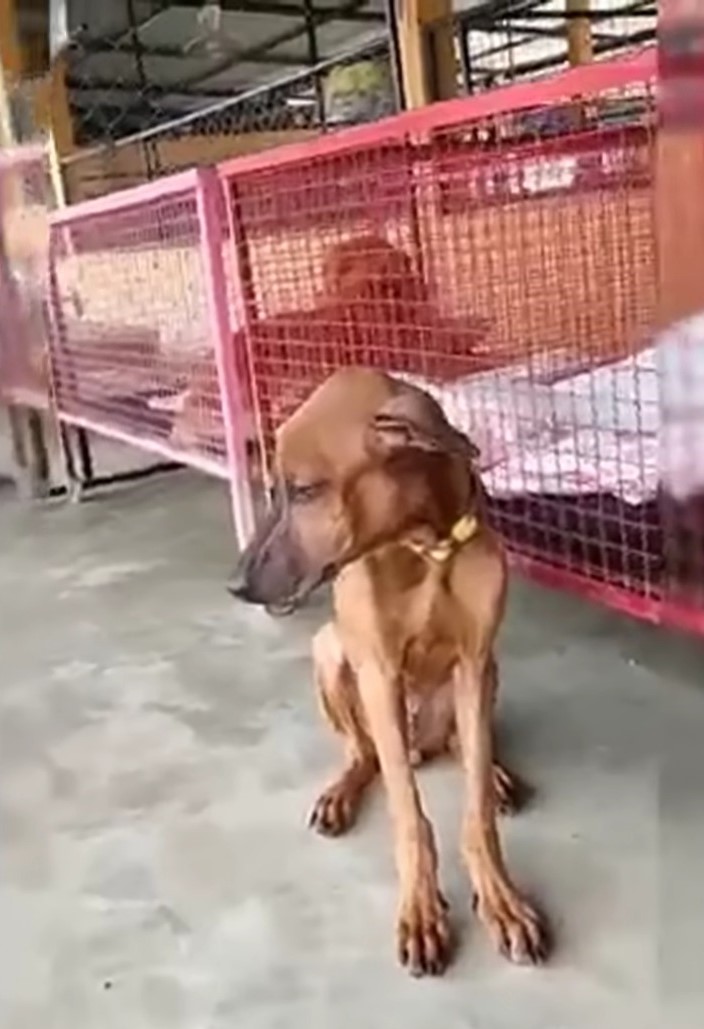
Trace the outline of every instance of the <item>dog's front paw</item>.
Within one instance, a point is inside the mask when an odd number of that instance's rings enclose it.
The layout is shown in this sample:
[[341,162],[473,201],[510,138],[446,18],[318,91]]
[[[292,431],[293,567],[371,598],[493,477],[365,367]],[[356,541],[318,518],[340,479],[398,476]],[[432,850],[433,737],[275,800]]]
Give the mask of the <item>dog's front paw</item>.
[[402,902],[397,929],[397,940],[398,956],[401,963],[415,977],[430,975],[435,976],[443,974],[452,959],[454,944],[453,935],[448,913],[448,905],[441,893],[436,888],[424,887],[416,890]]
[[544,963],[549,955],[551,947],[550,933],[546,920],[509,885],[502,883],[475,897],[474,907],[500,953],[514,963],[524,965],[535,965]]

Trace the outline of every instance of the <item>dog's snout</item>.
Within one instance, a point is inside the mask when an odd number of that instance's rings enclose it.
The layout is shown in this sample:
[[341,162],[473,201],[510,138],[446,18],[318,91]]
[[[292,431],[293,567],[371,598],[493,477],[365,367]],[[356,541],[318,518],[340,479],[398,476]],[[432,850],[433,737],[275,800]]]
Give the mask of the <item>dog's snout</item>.
[[231,596],[247,604],[263,606],[271,612],[282,613],[299,605],[300,601],[320,580],[318,568],[306,566],[305,555],[296,544],[295,538],[287,519],[273,510],[269,516],[260,526],[255,537],[249,544],[227,580],[226,587]]
[[228,580],[226,588],[231,595],[235,598],[246,602],[251,599],[246,573],[244,567],[237,567]]

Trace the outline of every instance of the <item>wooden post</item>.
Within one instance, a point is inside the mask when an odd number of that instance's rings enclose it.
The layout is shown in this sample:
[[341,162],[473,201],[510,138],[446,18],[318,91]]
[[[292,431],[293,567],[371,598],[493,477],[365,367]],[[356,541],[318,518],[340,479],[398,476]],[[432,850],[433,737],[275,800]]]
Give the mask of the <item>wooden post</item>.
[[568,15],[566,27],[568,47],[568,60],[571,67],[591,62],[594,56],[591,23],[589,18],[590,4],[591,0],[565,0],[565,10]]
[[18,80],[22,73],[23,67],[23,60],[19,40],[16,15],[16,0],[0,0],[0,62],[8,88]]
[[[19,35],[17,17],[17,0],[0,0],[0,147],[11,147],[16,143],[10,97],[13,90],[19,87],[25,71],[36,71],[36,58],[41,49],[33,46],[35,39],[24,53]],[[14,462],[16,467],[18,488],[21,492],[33,497],[46,496],[49,490],[49,459],[46,444],[42,416],[39,412],[17,405],[10,405],[8,409]],[[0,198],[0,218],[4,216],[5,205],[12,207],[23,202],[23,186],[21,178],[9,173],[2,185],[6,194]],[[4,225],[0,225],[0,245],[4,246]],[[6,267],[3,274],[9,274]]]
[[44,126],[48,133],[48,143],[49,171],[56,202],[59,207],[65,206],[67,199],[67,191],[61,161],[74,150],[75,142],[70,106],[66,84],[67,64],[66,56],[62,54],[54,62],[45,77],[35,102],[35,111],[37,124]]
[[450,98],[456,95],[458,70],[452,16],[452,0],[396,0],[399,17],[399,39],[403,72],[404,93],[407,107],[419,107],[437,100]]
[[[12,114],[10,102],[10,90],[21,74],[21,57],[16,27],[14,0],[0,0],[0,149],[12,146],[14,139]],[[12,444],[13,462],[20,479],[27,466],[26,441],[22,413],[15,405],[9,405],[7,409]],[[0,196],[0,218],[2,218],[5,197]],[[4,235],[4,226],[0,225],[0,246]],[[4,184],[0,183],[0,188],[4,188]]]
[[[35,84],[32,97],[34,123],[38,132],[44,130],[50,135],[53,154],[60,160],[74,149],[74,135],[66,82],[67,65],[66,57],[63,53],[50,66],[48,48],[48,23],[45,33],[37,33],[22,42],[18,32],[17,11],[20,0],[0,0],[0,67],[2,74],[0,84],[0,145],[12,145],[14,138],[9,97],[13,89],[19,85],[23,75],[30,76]],[[58,195],[63,197],[63,185],[58,178],[54,183]],[[56,178],[52,167],[52,179]]]
[[14,141],[14,133],[10,97],[12,90],[21,77],[23,65],[16,20],[15,0],[0,0],[0,147],[10,147]]
[[49,71],[50,84],[49,95],[49,124],[57,153],[61,158],[73,151],[75,144],[73,126],[66,83],[67,69],[67,55],[61,54],[54,62]]

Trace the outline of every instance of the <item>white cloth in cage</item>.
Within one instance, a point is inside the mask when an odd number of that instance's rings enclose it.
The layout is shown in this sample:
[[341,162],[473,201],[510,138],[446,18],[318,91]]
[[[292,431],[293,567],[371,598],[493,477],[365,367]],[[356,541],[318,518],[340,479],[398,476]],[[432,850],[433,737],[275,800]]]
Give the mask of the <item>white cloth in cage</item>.
[[486,486],[493,495],[609,493],[635,505],[652,497],[660,485],[680,501],[704,487],[704,313],[664,332],[651,347],[620,361],[572,374],[556,375],[551,369],[568,364],[567,355],[553,355],[549,365],[539,362],[484,372],[441,384],[406,375],[399,376],[424,388],[436,397],[455,426],[470,435],[480,448]]

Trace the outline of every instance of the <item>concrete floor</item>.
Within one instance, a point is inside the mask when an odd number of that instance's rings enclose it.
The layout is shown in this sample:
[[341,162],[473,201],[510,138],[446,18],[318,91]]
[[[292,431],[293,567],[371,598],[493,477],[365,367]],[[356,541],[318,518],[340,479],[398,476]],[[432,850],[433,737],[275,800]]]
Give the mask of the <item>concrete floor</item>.
[[75,507],[25,508],[0,492],[0,1025],[5,1029],[276,1029],[284,1027],[406,1029],[659,1029],[703,1026],[702,943],[704,924],[704,693],[701,689],[702,651],[696,643],[634,625],[572,600],[516,582],[503,644],[503,729],[509,758],[539,789],[534,808],[504,827],[511,868],[554,916],[559,945],[553,964],[541,971],[512,969],[496,956],[468,912],[469,893],[456,848],[462,792],[458,770],[442,764],[422,772],[422,786],[439,834],[444,882],[463,936],[460,956],[445,980],[413,982],[395,965],[392,949],[395,888],[383,799],[375,795],[358,829],[344,841],[321,840],[305,830],[307,808],[336,761],[333,743],[318,722],[310,681],[308,641],[322,609],[280,623],[231,602],[222,586],[233,557],[224,489],[179,472]]

